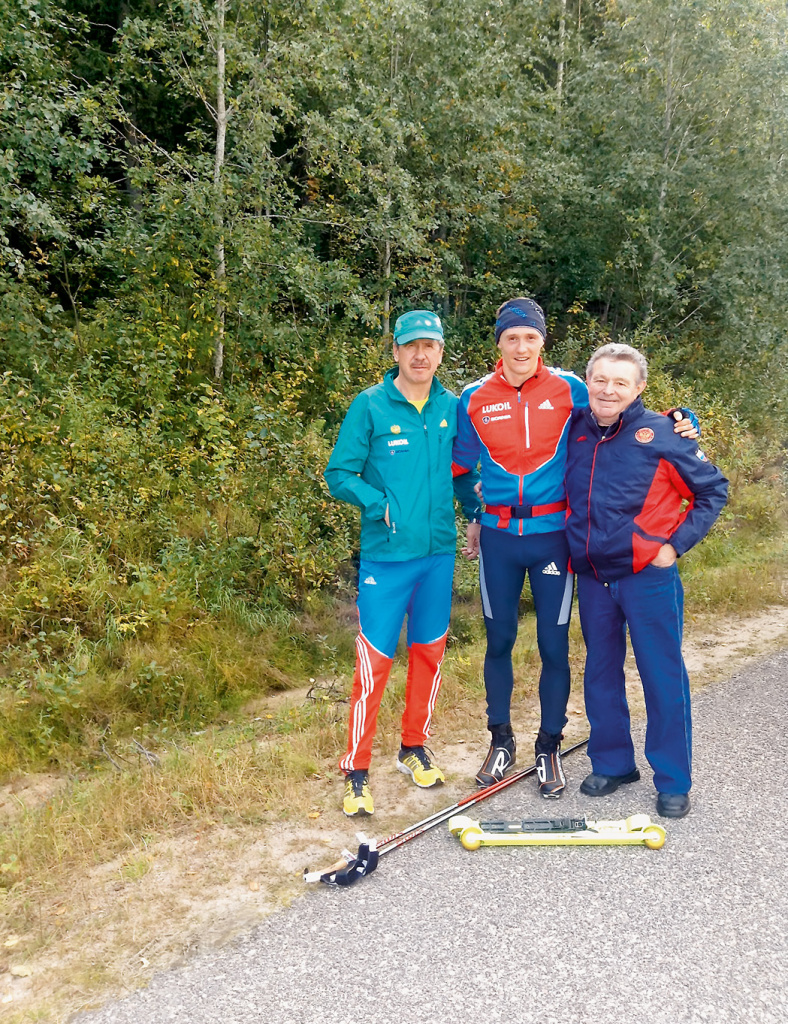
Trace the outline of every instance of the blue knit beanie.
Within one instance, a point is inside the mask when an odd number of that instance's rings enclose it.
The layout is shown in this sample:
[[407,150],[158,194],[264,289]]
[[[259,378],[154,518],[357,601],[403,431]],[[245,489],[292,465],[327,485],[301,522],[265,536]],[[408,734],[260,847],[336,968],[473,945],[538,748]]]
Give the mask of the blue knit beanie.
[[498,343],[501,333],[506,330],[515,327],[529,327],[537,329],[546,339],[546,328],[543,310],[535,301],[528,299],[524,300],[511,300],[502,307],[497,318],[495,328],[495,342]]

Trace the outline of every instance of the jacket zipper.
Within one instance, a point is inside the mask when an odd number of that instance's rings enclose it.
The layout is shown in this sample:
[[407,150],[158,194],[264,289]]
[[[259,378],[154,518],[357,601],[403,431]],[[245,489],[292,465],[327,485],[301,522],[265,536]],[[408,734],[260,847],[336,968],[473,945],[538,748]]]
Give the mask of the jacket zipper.
[[[431,465],[429,455],[429,444],[427,423],[423,413],[427,406],[425,403],[421,413],[417,413],[422,421],[424,442],[427,450],[427,460],[428,480],[431,494],[432,488],[432,480]],[[429,545],[429,549],[431,552],[432,542],[432,523],[428,521]],[[396,526],[396,522],[391,520],[391,535],[396,535],[397,531]]]
[[[525,401],[522,418],[524,430],[524,446],[526,450],[530,449],[529,403]],[[524,479],[524,475],[519,475],[519,504],[523,505]],[[522,399],[521,385],[517,390],[517,398],[518,406],[523,406]],[[523,522],[521,518],[518,524],[518,535],[523,536]]]
[[596,459],[599,446],[603,443],[604,438],[595,445],[589,481],[587,505],[587,528],[586,551],[587,560],[593,571],[597,579],[599,579],[598,573],[590,557],[590,539],[592,526],[591,525],[591,495],[593,487]]
[[[432,505],[432,479],[428,429],[426,419],[425,412],[427,405],[426,403],[420,414],[423,424],[423,435],[426,448],[426,452],[428,479],[430,499],[430,508]],[[428,518],[428,532],[429,544],[428,551],[432,552],[432,526],[431,515]]]
[[594,564],[591,560],[589,551],[591,531],[592,527],[591,520],[591,497],[593,489],[593,484],[595,472],[597,454],[601,445],[615,436],[620,431],[622,424],[620,420],[614,433],[601,438],[595,445],[589,482],[587,509],[587,532],[586,551],[587,559],[597,579],[599,579],[598,573]]

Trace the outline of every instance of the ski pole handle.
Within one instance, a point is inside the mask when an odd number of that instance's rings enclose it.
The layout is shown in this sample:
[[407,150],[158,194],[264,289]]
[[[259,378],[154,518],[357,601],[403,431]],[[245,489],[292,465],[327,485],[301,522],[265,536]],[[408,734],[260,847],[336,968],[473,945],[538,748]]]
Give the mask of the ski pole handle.
[[320,881],[323,875],[328,875],[338,871],[344,870],[349,864],[349,860],[341,859],[329,867],[321,870],[309,872],[308,870],[304,870],[303,877],[304,882],[309,883]]

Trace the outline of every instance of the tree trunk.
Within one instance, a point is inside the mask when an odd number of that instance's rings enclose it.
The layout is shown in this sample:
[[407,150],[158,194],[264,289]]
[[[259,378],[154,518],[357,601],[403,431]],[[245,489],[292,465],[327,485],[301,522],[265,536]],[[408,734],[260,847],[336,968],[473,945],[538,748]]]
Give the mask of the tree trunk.
[[560,0],[561,6],[559,20],[559,56],[557,70],[556,95],[557,108],[560,113],[562,104],[565,62],[566,26],[567,0]]
[[391,273],[391,242],[387,239],[384,246],[383,265],[383,276],[385,281],[383,319],[383,339],[384,343],[388,343],[391,334],[390,323],[391,299],[390,279]]
[[671,150],[673,139],[673,120],[680,97],[680,89],[676,89],[674,70],[676,47],[676,34],[674,30],[670,35],[668,60],[664,75],[664,96],[662,174],[657,202],[657,213],[655,229],[653,233],[652,244],[653,248],[648,275],[652,278],[648,300],[648,312],[650,316],[654,311],[656,300],[656,288],[654,277],[661,256],[665,222],[665,214],[668,194]]
[[62,282],[72,308],[74,319],[75,331],[80,355],[84,356],[86,352],[81,331],[81,320],[79,308],[77,301],[77,295],[79,287],[74,291],[71,284],[65,247],[62,248],[62,258],[64,278]]
[[222,170],[224,165],[227,124],[228,119],[225,92],[225,67],[226,59],[224,35],[226,8],[227,0],[216,0],[217,30],[217,47],[216,140],[214,174],[215,225],[217,232],[217,240],[215,246],[215,275],[217,287],[216,338],[213,361],[213,375],[215,380],[221,381],[223,374],[226,307],[223,293],[226,275],[226,266],[224,232],[224,220],[222,194]]
[[[131,207],[138,216],[142,215],[142,204],[139,189],[133,184],[131,170],[139,166],[140,137],[136,128],[138,117],[132,93],[129,104],[130,123],[124,119],[119,126],[125,143],[124,186],[128,196]],[[123,28],[126,20],[130,13],[128,0],[122,0],[118,7],[117,22],[114,26],[116,39]]]

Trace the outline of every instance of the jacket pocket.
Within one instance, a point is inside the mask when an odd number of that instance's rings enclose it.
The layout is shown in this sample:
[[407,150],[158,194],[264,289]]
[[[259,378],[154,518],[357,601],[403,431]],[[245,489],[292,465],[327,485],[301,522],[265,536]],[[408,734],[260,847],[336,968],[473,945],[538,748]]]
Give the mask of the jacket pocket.
[[387,490],[389,524],[387,528],[389,543],[396,540],[398,530],[400,526],[400,509],[399,505],[393,496]]
[[662,546],[663,542],[659,541],[642,538],[638,533],[632,533],[632,572],[637,573],[650,564]]

